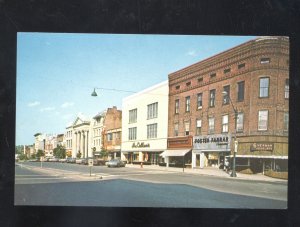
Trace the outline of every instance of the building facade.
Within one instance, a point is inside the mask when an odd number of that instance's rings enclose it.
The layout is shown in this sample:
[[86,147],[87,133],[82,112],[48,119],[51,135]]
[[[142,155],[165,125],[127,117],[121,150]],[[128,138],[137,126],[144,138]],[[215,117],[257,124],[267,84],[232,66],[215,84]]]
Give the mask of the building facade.
[[54,148],[58,147],[57,146],[57,135],[55,134],[46,134],[45,137],[45,148],[44,153],[45,151],[45,157],[53,157],[54,154],[53,153]]
[[124,98],[122,102],[122,144],[121,149],[122,159],[126,159],[128,163],[140,163],[157,165],[162,161],[162,157],[160,155],[163,151],[167,149],[168,115],[168,82],[166,81],[153,86],[133,95]]
[[39,149],[40,150],[45,151],[45,135],[41,133],[37,133],[33,136],[35,137],[34,148],[34,152],[37,153]]
[[103,148],[103,144],[104,138],[103,139],[104,133],[103,135],[104,129],[104,122],[106,114],[106,111],[103,111],[94,116],[91,122],[92,144],[93,154],[95,158],[100,157],[100,153]]
[[267,168],[276,168],[287,169],[288,147],[289,103],[289,40],[285,37],[262,37],[250,41],[194,64],[173,73],[169,74],[169,99],[168,136],[171,143],[179,144],[182,138],[193,137],[191,164],[193,168],[212,166],[220,167],[227,157],[232,158],[234,147],[234,140],[238,141],[236,157],[237,170],[249,169],[253,172],[262,172]]

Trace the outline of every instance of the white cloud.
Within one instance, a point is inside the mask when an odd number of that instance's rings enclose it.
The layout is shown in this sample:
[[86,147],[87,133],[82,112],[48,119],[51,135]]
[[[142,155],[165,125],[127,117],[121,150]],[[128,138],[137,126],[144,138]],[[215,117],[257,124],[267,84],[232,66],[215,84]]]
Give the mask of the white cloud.
[[32,102],[28,103],[28,106],[31,107],[35,106],[40,105],[40,102],[36,101],[34,102]]
[[74,105],[74,103],[72,102],[66,102],[62,104],[61,107],[62,108],[66,108]]
[[46,111],[50,111],[55,110],[55,107],[44,107],[46,108],[41,108],[40,111],[42,112]]
[[188,56],[194,56],[192,57],[197,56],[197,54],[195,50],[191,50],[186,53]]

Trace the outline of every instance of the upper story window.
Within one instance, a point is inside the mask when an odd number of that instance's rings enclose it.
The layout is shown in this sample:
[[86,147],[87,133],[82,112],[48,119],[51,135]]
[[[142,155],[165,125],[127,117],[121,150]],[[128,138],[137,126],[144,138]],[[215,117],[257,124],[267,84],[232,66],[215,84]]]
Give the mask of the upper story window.
[[202,109],[202,93],[198,93],[197,96],[197,109]]
[[210,73],[210,79],[212,79],[216,77],[216,73],[212,73],[211,75]]
[[196,122],[196,135],[201,135],[202,121],[203,120],[197,119]]
[[187,96],[186,99],[186,112],[189,112],[190,110],[190,96]]
[[180,88],[180,85],[178,85],[174,88],[177,90],[181,89]]
[[261,64],[266,64],[270,63],[270,58],[261,58],[260,61]]
[[260,78],[259,83],[259,97],[261,98],[270,96],[269,95],[269,78],[267,77],[263,78]]
[[151,124],[147,125],[147,137],[148,139],[153,138],[157,138],[157,123],[153,124]]
[[231,70],[231,68],[228,68],[224,70],[224,74],[229,73]]
[[285,96],[284,94],[286,100],[287,99],[289,98],[289,79],[286,79],[285,82]]
[[157,118],[158,112],[158,102],[154,103],[147,105],[148,112],[147,113],[147,119],[150,119]]
[[178,136],[179,129],[179,125],[180,124],[176,123],[174,125],[174,136]]
[[288,131],[289,125],[289,114],[290,113],[286,112],[284,114],[284,131]]
[[128,139],[131,140],[136,140],[137,132],[137,127],[132,127],[134,128],[129,128]]
[[203,77],[199,77],[201,78],[198,78],[198,83],[204,82],[203,81]]
[[223,89],[224,93],[223,98],[223,103],[224,105],[229,103],[230,101],[230,85],[226,85],[228,86],[224,86]]
[[189,135],[190,127],[190,122],[185,122],[185,134],[186,136]]
[[236,131],[239,132],[243,132],[244,118],[244,113],[238,113],[236,123]]
[[129,123],[133,123],[137,122],[137,109],[131,109],[133,110],[129,110]]
[[222,132],[224,133],[228,132],[228,115],[223,115],[222,118]]
[[258,130],[261,131],[265,131],[267,130],[268,122],[268,110],[261,110],[263,111],[259,111],[258,116]]
[[176,99],[175,102],[175,114],[178,114],[179,112],[179,99]]
[[186,86],[190,86],[191,84],[190,80],[189,82],[186,83]]
[[244,68],[245,67],[245,63],[240,64],[238,65],[238,69]]
[[214,107],[215,105],[215,94],[216,90],[214,89],[212,90],[210,90],[210,98],[209,96],[210,100],[209,106],[211,107]]
[[112,133],[108,133],[107,136],[107,141],[112,141],[113,138],[113,134]]
[[215,129],[215,121],[214,117],[209,117],[209,128],[208,132],[209,134],[213,134]]
[[240,102],[244,100],[244,88],[245,82],[243,81],[241,81],[237,83],[238,87],[237,85],[238,92],[237,90],[237,101]]

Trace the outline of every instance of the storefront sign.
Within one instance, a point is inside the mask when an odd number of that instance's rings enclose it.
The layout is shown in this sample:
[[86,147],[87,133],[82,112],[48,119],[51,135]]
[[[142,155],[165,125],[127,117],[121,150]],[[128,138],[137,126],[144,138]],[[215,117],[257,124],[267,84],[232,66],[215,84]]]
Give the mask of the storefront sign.
[[193,149],[201,150],[224,151],[230,151],[231,134],[225,134],[227,135],[221,134],[217,134],[213,135],[199,136],[194,136],[193,139]]
[[250,150],[251,152],[258,151],[273,151],[273,143],[254,143],[250,146]]
[[185,136],[187,137],[180,137],[172,138],[168,138],[168,142],[166,143],[168,143],[167,147],[170,148],[192,148],[192,141],[193,137],[189,136]]
[[145,144],[144,142],[139,143],[138,141],[137,143],[133,143],[132,146],[132,148],[143,148],[150,147],[150,144],[149,143]]

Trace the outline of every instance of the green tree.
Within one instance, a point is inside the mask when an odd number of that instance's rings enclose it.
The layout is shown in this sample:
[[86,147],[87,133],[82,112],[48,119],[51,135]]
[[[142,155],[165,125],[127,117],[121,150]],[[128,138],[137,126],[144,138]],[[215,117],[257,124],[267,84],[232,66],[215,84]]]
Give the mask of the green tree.
[[30,157],[31,159],[35,159],[36,158],[36,154],[32,154]]
[[108,151],[104,148],[102,146],[100,153],[100,158],[107,159],[108,153]]
[[55,149],[54,147],[53,153],[55,157],[61,158],[65,158],[66,156],[66,151],[64,147],[60,145],[58,145]]
[[43,150],[38,150],[37,154],[36,155],[37,158],[39,158],[43,156],[45,156],[45,154]]
[[77,158],[81,158],[81,152],[79,150],[78,153],[76,155]]
[[28,160],[28,157],[23,153],[22,152],[19,156],[19,159],[22,160]]

